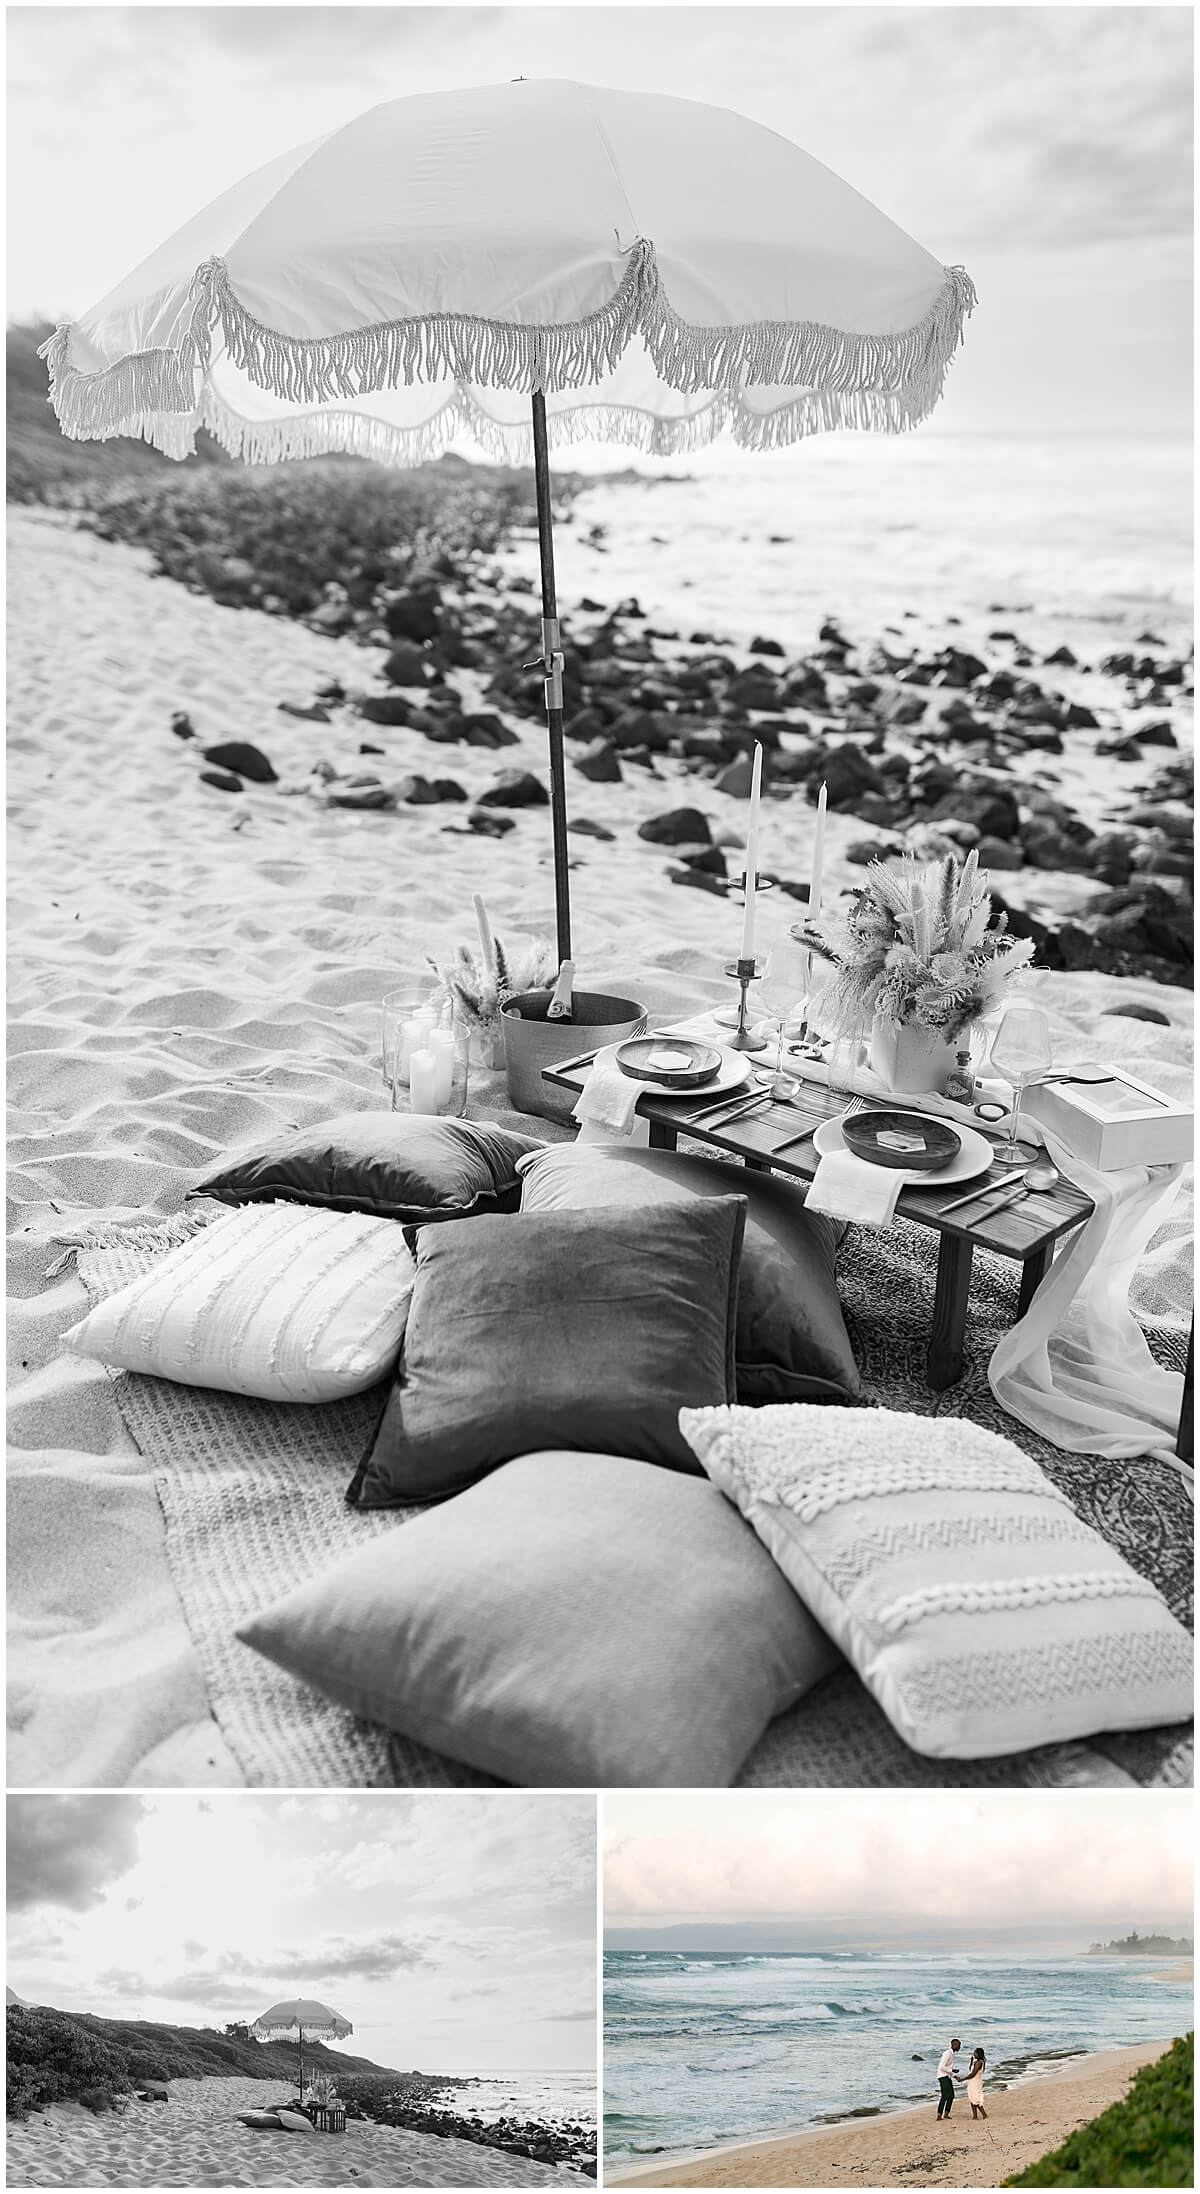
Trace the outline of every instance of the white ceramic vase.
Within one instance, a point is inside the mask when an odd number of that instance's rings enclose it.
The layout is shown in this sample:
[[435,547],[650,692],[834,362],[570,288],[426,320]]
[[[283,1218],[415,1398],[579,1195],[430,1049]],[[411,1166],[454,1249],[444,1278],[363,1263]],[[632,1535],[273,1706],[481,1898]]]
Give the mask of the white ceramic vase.
[[937,1032],[912,1023],[895,1023],[878,1019],[873,1024],[870,1049],[870,1064],[873,1071],[890,1090],[903,1094],[917,1094],[941,1090],[956,1061],[956,1047]]

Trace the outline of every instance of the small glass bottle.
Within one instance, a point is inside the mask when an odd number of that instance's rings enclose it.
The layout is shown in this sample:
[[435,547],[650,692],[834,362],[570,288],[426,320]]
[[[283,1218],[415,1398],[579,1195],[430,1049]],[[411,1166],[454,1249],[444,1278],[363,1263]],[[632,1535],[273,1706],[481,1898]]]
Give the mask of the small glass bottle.
[[947,1076],[942,1093],[948,1101],[968,1105],[974,1101],[975,1078],[971,1067],[969,1047],[956,1051],[956,1061]]

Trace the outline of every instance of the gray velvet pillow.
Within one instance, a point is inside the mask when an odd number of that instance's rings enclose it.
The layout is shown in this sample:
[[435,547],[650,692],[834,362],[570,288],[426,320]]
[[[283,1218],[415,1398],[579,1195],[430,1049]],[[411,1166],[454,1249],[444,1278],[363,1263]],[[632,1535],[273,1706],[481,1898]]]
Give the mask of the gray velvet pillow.
[[331,1119],[237,1150],[195,1184],[188,1194],[209,1196],[232,1204],[281,1200],[425,1223],[475,1213],[517,1209],[520,1193],[517,1160],[542,1148],[541,1141],[480,1121],[367,1111]]
[[600,1143],[547,1145],[523,1170],[522,1213],[622,1205],[634,1209],[738,1193],[748,1198],[748,1213],[740,1266],[736,1335],[736,1375],[740,1402],[855,1402],[862,1388],[840,1304],[836,1278],[836,1250],[843,1230],[835,1221],[806,1211],[803,1194],[790,1182],[735,1164],[668,1151],[636,1150]]
[[364,1509],[408,1505],[453,1494],[512,1457],[547,1447],[612,1452],[698,1474],[700,1465],[678,1428],[678,1409],[735,1399],[734,1342],[738,1262],[746,1211],[745,1198],[726,1197],[647,1211],[605,1210],[476,1218],[421,1229],[415,1237],[416,1271],[399,1371],[374,1440],[347,1491],[347,1501]]
[[506,1781],[527,1785],[708,1787],[728,1785],[767,1724],[839,1663],[841,1658],[735,1509],[711,1484],[620,1455],[541,1452],[511,1462],[459,1497],[387,1532],[240,1626],[240,1639],[354,1712]]

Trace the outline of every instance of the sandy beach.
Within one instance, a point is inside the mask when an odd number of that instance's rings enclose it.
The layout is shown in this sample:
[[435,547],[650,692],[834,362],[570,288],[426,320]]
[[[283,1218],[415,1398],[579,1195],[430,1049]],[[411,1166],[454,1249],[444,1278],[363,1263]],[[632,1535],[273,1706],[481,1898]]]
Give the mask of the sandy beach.
[[1132,2077],[1171,2045],[1165,2042],[1096,2053],[1050,2074],[995,2093],[985,2089],[987,2121],[972,2121],[966,2101],[958,2099],[950,2121],[936,2121],[935,2101],[859,2123],[807,2129],[787,2137],[741,2145],[686,2162],[628,2174],[605,2171],[605,2184],[638,2187],[878,2187],[894,2185],[941,2187],[995,2187],[1042,2156],[1126,2094]]
[[286,2098],[268,2083],[246,2078],[194,2078],[169,2081],[168,2104],[129,2102],[122,2113],[96,2116],[77,2104],[55,2104],[21,2122],[9,2122],[7,2132],[7,2184],[26,2187],[135,2186],[217,2186],[528,2187],[579,2182],[579,2174],[469,2142],[349,2120],[343,2136],[253,2130],[238,2123],[238,2112],[267,2107]]
[[[246,1780],[217,1724],[167,1561],[153,1465],[138,1453],[104,1367],[63,1353],[59,1338],[87,1304],[61,1245],[94,1223],[176,1214],[201,1171],[242,1141],[386,1103],[379,1073],[379,999],[472,933],[471,892],[482,889],[501,936],[553,935],[551,831],[546,807],[515,808],[507,836],[479,838],[452,803],[364,813],[330,806],[311,775],[318,762],[352,773],[362,749],[384,778],[447,768],[473,799],[505,767],[546,775],[544,726],[515,716],[516,743],[497,754],[469,745],[433,748],[416,732],[341,715],[327,723],[286,714],[280,703],[308,705],[322,680],[379,692],[380,652],[256,611],[231,609],[150,573],[148,555],[80,532],[52,513],[10,513],[10,1333],[10,1782],[19,1785],[238,1785]],[[737,908],[669,880],[672,849],[638,839],[636,825],[686,800],[702,806],[719,841],[742,844],[747,804],[665,758],[614,783],[586,782],[569,766],[570,815],[613,835],[605,842],[573,832],[573,908],[580,984],[633,993],[654,1011],[687,1011],[726,993],[719,970],[737,941]],[[1033,978],[1061,1033],[1063,1058],[1099,1052],[1181,1098],[1190,1095],[1192,995],[1169,985],[1097,974],[1044,973]],[[1188,1189],[1134,1286],[1136,1306],[1186,1323],[1190,1294]],[[282,781],[232,794],[202,782],[201,745],[240,737],[264,748]],[[808,873],[814,810],[796,797],[770,805],[771,861],[791,877]],[[830,894],[862,876],[845,856],[863,828],[851,813],[830,814],[826,853]],[[779,891],[762,905],[762,943],[784,939],[797,904]],[[455,674],[466,706],[481,706],[482,676],[468,667]],[[189,714],[196,740],[172,737],[173,712]],[[1123,1016],[1140,1003],[1154,1023]]]

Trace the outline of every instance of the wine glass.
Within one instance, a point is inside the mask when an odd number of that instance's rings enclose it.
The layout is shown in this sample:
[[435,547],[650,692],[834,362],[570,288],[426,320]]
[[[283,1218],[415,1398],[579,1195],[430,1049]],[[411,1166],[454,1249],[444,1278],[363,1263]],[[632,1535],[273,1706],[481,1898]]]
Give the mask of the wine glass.
[[995,1150],[995,1163],[1004,1166],[1026,1165],[1036,1159],[1037,1149],[1018,1140],[1021,1105],[1025,1089],[1047,1076],[1053,1064],[1050,1020],[1040,1008],[1020,1002],[1006,1005],[990,1047],[989,1063],[1014,1089],[1012,1121],[1008,1139]]
[[786,944],[774,948],[768,956],[765,971],[756,981],[757,996],[765,1010],[764,1024],[777,1038],[777,1050],[773,1072],[760,1071],[758,1079],[769,1083],[772,1096],[781,1099],[795,1095],[801,1085],[799,1078],[784,1070],[784,1046],[788,1035],[800,1032],[807,1003],[809,955],[801,948]]

